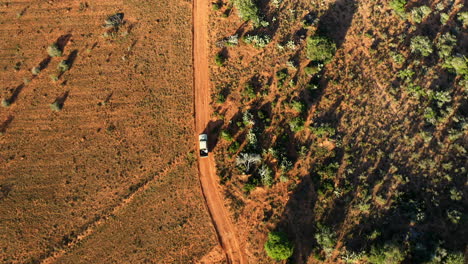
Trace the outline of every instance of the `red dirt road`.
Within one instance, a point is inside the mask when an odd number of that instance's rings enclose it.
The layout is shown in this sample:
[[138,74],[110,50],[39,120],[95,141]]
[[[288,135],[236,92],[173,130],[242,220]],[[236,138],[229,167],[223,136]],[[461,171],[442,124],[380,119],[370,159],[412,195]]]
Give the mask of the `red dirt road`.
[[[207,0],[194,0],[193,14],[194,38],[193,45],[194,67],[195,110],[195,118],[196,132],[199,134],[205,132],[210,120],[210,86],[208,58],[208,20],[209,16]],[[215,171],[215,164],[212,154],[210,156],[199,160],[199,175],[204,196],[221,245],[225,252],[228,263],[237,264],[248,264],[246,260],[236,235],[235,228],[230,219],[227,210],[224,206],[223,200],[219,192],[218,185],[218,178]],[[197,140],[199,135],[194,135]]]

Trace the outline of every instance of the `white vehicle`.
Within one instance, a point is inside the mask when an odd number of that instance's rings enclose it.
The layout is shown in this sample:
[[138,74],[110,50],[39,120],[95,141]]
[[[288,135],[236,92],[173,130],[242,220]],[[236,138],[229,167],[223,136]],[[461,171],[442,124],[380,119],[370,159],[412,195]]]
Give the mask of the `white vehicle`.
[[207,157],[208,155],[208,148],[207,144],[208,136],[207,134],[200,134],[199,137],[200,155],[200,157]]

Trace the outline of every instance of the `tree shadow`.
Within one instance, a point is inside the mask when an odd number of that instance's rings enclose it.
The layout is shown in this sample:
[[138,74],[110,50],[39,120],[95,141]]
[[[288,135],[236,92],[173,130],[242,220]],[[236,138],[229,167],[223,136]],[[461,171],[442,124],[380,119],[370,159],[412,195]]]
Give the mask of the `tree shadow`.
[[41,71],[47,68],[51,60],[51,58],[52,57],[48,56],[46,58],[42,60],[39,64],[39,68]]
[[6,198],[13,189],[13,184],[1,184],[0,187],[0,201]]
[[7,101],[11,104],[15,103],[19,95],[24,88],[25,86],[24,82],[23,84],[18,85],[13,91],[11,96]]
[[[73,50],[69,55],[65,61],[66,65],[68,65],[68,67],[67,71],[68,71],[72,68],[78,54],[78,50]],[[62,71],[61,71],[57,77],[58,79],[62,78],[60,77],[66,72]]]
[[355,0],[338,0],[333,3],[325,13],[320,18],[318,25],[317,31],[320,35],[324,35],[333,40],[337,47],[337,48],[341,47],[343,43],[348,30],[351,24],[353,16],[357,9],[356,2]]
[[1,123],[0,126],[0,134],[6,133],[6,131],[9,126],[12,122],[14,118],[14,116],[10,115],[9,115],[6,120]]
[[52,103],[55,104],[59,107],[59,109],[63,108],[64,105],[69,95],[69,91],[67,91],[61,95],[55,99],[56,100]]
[[59,49],[63,52],[65,48],[72,36],[71,34],[66,34],[61,36],[56,40],[55,44],[56,43]]

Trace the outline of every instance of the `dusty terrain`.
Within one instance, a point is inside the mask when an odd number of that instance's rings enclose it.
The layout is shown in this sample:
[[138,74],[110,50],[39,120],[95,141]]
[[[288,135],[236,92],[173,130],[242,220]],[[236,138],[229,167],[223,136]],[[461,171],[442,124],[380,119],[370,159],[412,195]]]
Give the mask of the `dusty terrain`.
[[[194,62],[195,116],[196,130],[198,134],[207,133],[212,130],[211,117],[210,97],[211,85],[209,77],[208,48],[208,23],[209,5],[207,0],[196,0],[194,3],[194,39],[193,50]],[[205,199],[215,226],[220,243],[226,255],[227,261],[232,264],[239,263],[248,263],[242,247],[239,242],[237,235],[237,231],[233,225],[225,207],[223,199],[218,185],[219,179],[216,174],[213,154],[199,160],[199,168],[200,180]],[[209,148],[214,144],[212,139],[209,143]],[[194,138],[198,138],[196,134]],[[210,134],[209,137],[214,136]]]
[[[11,106],[0,108],[1,127],[0,146],[0,263],[191,263],[200,261],[209,251],[218,252],[216,235],[204,203],[197,176],[196,149],[193,140],[194,131],[193,92],[191,3],[186,1],[4,1],[0,2],[0,58],[1,97],[10,100]],[[124,23],[116,33],[107,34],[102,26],[106,17],[118,12],[124,14]],[[63,49],[63,56],[51,58],[47,54],[47,47],[55,42]],[[61,60],[70,61],[70,69],[60,74],[56,68]],[[63,109],[57,113],[48,106],[57,100],[63,104]],[[40,67],[40,72],[36,77],[31,74],[32,67]]]

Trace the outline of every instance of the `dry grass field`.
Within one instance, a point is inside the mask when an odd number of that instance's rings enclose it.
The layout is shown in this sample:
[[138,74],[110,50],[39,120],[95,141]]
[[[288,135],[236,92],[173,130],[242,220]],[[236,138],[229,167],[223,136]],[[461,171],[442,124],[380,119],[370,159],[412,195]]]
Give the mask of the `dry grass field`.
[[[0,262],[5,263],[152,263],[193,263],[210,251],[217,243],[198,183],[193,140],[194,130],[191,45],[191,3],[187,1],[116,1],[8,1],[0,1],[0,94],[6,107],[0,109]],[[123,22],[110,29],[103,27],[105,18],[116,13],[123,13]],[[63,53],[61,57],[48,57],[47,46],[56,43]],[[69,69],[61,72],[57,67],[64,59]],[[58,101],[61,111],[52,111],[50,104]],[[34,66],[40,69],[32,73]]]

